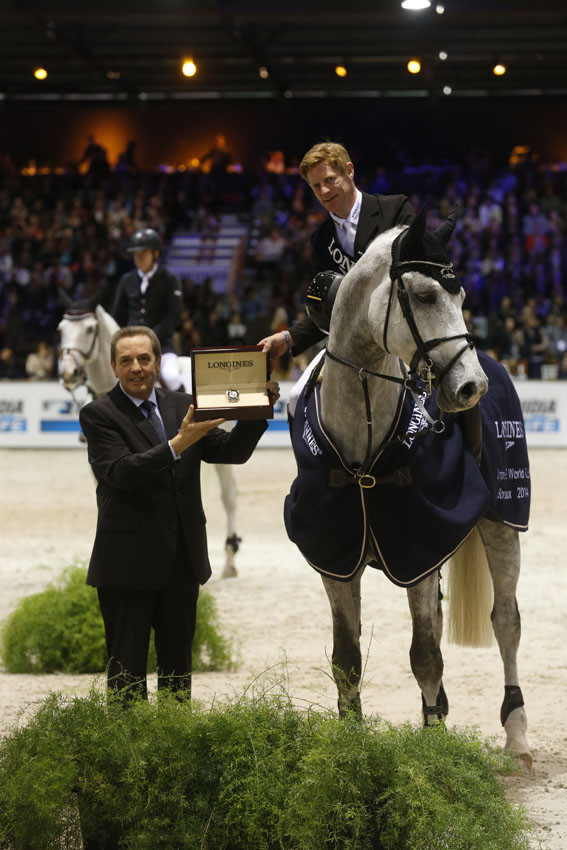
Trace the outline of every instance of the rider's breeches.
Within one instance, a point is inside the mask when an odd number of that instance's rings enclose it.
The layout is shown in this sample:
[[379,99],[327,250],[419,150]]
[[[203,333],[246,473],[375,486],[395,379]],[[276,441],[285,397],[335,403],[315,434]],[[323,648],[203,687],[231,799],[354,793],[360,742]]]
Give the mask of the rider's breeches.
[[162,353],[160,371],[161,375],[161,379],[166,388],[173,390],[179,390],[182,386],[182,380],[179,367],[178,358],[176,354],[172,352]]

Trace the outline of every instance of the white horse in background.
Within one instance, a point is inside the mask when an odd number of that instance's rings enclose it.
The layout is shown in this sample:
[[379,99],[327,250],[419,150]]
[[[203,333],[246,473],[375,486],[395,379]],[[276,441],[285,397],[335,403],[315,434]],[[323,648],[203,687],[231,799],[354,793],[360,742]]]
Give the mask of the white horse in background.
[[[527,724],[516,661],[520,632],[520,617],[515,596],[520,570],[519,531],[527,526],[508,524],[487,510],[489,493],[504,487],[495,468],[481,474],[480,452],[464,449],[461,426],[449,414],[477,407],[479,428],[488,382],[462,317],[463,292],[444,249],[455,223],[451,218],[433,234],[426,231],[424,213],[408,228],[396,228],[378,237],[334,290],[334,305],[329,297],[330,328],[323,370],[316,383],[315,376],[299,399],[291,428],[299,471],[285,504],[286,529],[310,565],[320,572],[331,606],[333,625],[333,674],[338,688],[339,712],[361,712],[361,577],[367,564],[381,568],[393,582],[407,589],[413,634],[410,651],[410,665],[421,691],[424,725],[443,722],[448,712],[441,651],[442,617],[439,568],[452,555],[460,556],[460,564],[452,564],[448,597],[453,610],[453,640],[469,646],[486,645],[486,627],[492,625],[504,664],[505,693],[501,711],[507,746],[532,765],[526,734]],[[425,485],[435,487],[448,536],[447,542],[431,531],[432,552],[439,552],[423,566],[421,561],[430,524],[429,517],[419,525],[420,493],[414,471],[404,465],[405,445],[422,454]],[[451,496],[439,491],[439,462],[450,431],[457,441],[455,473],[448,472],[448,485],[458,481],[462,468],[469,470],[459,493],[460,507],[474,504],[468,528],[454,538]],[[518,401],[513,386],[499,365],[483,355],[484,368]],[[426,407],[435,390],[437,411],[432,418]],[[473,542],[485,562],[469,560]],[[495,415],[489,418],[492,432],[500,426]],[[508,451],[510,441],[499,440],[499,451]],[[522,495],[530,482],[521,481],[522,488],[510,487]],[[411,510],[397,509],[410,497]],[[397,557],[401,563],[398,574],[391,568]],[[344,540],[345,558],[337,563]],[[520,421],[508,423],[521,433]],[[396,459],[393,468],[387,465],[388,456]],[[493,477],[496,490],[484,479]],[[405,558],[408,551],[415,555],[415,560]]]
[[[94,398],[112,389],[117,380],[110,362],[110,340],[119,326],[100,304],[93,308],[90,304],[68,302],[66,311],[58,327],[60,335],[60,355],[58,363],[58,374],[61,384],[70,392],[78,408],[85,402],[78,399],[77,391],[85,386]],[[227,520],[227,534],[225,544],[225,562],[221,578],[236,577],[237,571],[234,561],[241,539],[236,532],[237,500],[238,491],[232,467],[228,464],[214,464],[221,490],[221,497]],[[179,361],[184,385],[187,392],[191,392],[191,377],[190,358],[180,357]]]

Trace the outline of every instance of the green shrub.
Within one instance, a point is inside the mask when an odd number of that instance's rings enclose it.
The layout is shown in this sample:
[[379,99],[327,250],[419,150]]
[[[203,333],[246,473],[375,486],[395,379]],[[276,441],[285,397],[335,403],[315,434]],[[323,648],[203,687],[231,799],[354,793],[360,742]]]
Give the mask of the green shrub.
[[[0,650],[4,667],[8,673],[94,673],[104,671],[106,664],[106,653],[103,623],[99,608],[96,590],[86,584],[86,569],[79,565],[71,565],[64,570],[58,582],[47,587],[43,592],[25,597],[7,619],[0,638]],[[219,631],[215,601],[210,594],[201,591],[198,602],[196,632],[193,644],[193,671],[232,669],[234,665],[230,643]],[[155,651],[152,640],[147,669],[154,673],[156,668]]]
[[246,697],[208,709],[171,699],[134,702],[128,709],[94,689],[87,698],[64,699],[55,693],[44,701],[24,728],[14,729],[0,744],[0,849],[5,850],[39,850],[80,847],[79,821],[83,840],[138,850],[404,850],[527,850],[529,844],[525,816],[506,801],[497,775],[512,768],[513,759],[472,734],[389,726],[377,720],[338,719],[332,714],[296,711],[285,696]]

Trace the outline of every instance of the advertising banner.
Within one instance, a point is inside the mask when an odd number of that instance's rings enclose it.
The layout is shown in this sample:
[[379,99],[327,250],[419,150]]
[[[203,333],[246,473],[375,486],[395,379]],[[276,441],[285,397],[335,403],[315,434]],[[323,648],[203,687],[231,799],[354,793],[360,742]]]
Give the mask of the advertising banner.
[[520,399],[524,418],[528,447],[567,447],[567,382],[559,381],[531,380],[515,381],[515,386]]
[[[81,448],[78,408],[70,394],[55,381],[37,382],[16,382],[2,381],[0,385],[0,448]],[[522,380],[515,383],[521,402],[529,447],[567,447],[567,382]],[[291,447],[287,417],[287,402],[292,382],[280,382],[281,397],[274,406],[274,418],[269,421],[269,426],[259,443],[260,447]],[[80,406],[90,399],[82,388],[77,394],[77,401]]]
[[[4,381],[0,383],[0,448],[85,448],[80,439],[78,412],[80,406],[90,400],[86,390],[82,388],[77,393],[77,405],[68,392],[55,381],[36,382]],[[290,382],[280,382],[281,397],[274,406],[274,418],[268,421],[270,426],[259,443],[260,447],[290,447],[286,408]]]

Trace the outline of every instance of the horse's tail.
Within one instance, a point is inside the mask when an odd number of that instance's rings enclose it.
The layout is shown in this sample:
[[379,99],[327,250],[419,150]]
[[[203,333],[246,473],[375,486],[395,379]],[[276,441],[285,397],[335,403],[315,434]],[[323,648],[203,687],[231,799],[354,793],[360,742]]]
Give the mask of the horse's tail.
[[490,618],[493,602],[492,582],[483,542],[477,527],[469,535],[450,561],[447,586],[448,608],[448,635],[451,642],[462,645],[474,647],[491,646],[493,639],[492,625]]

